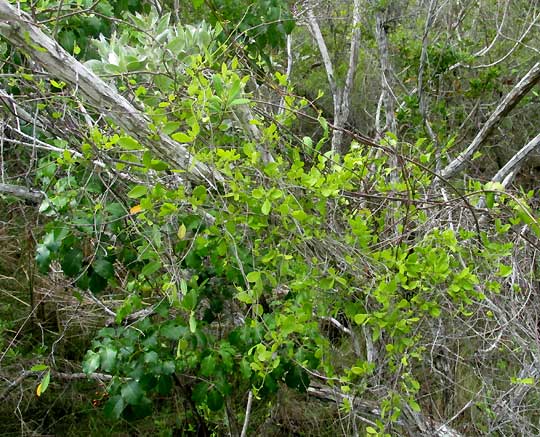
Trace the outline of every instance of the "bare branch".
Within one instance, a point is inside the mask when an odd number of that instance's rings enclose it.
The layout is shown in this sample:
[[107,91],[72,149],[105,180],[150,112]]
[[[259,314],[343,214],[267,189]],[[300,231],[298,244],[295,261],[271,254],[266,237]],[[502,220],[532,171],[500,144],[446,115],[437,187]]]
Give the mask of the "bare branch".
[[[511,181],[515,176],[521,167],[526,157],[539,146],[540,142],[540,134],[535,137],[513,156],[495,175],[492,180],[494,182],[500,182],[506,187]],[[507,177],[512,174],[512,177]]]
[[312,6],[309,6],[307,12],[307,16],[310,30],[314,39],[318,47],[324,64],[331,93],[334,98],[337,94],[337,87],[334,74],[333,64],[330,57],[324,38],[321,31],[316,18],[313,12]]
[[392,76],[392,69],[390,61],[388,39],[387,32],[385,28],[386,24],[382,12],[378,10],[376,14],[376,35],[379,53],[379,59],[381,71],[381,82],[382,92],[381,97],[384,107],[386,122],[385,129],[391,133],[395,134],[397,130],[397,126],[394,107],[394,95],[390,83]]
[[486,140],[493,129],[500,121],[507,114],[515,107],[540,79],[540,63],[536,63],[511,91],[504,97],[472,142],[465,150],[442,170],[441,175],[444,179],[454,176],[472,157],[479,148]]
[[245,437],[247,434],[252,405],[253,395],[252,391],[250,390],[248,394],[248,401],[247,401],[245,417],[241,433],[241,437]]
[[18,197],[35,202],[39,202],[43,198],[43,194],[38,191],[32,191],[24,187],[16,185],[0,183],[0,193],[4,193]]
[[[428,53],[428,38],[431,27],[432,27],[435,16],[434,12],[437,4],[437,0],[430,0],[430,2],[422,40],[422,47],[418,72],[418,90],[417,90],[419,101],[419,108],[425,126],[433,142],[436,143],[436,136],[431,127],[431,125],[428,119],[427,108],[427,100],[426,95],[424,92],[424,74]],[[437,167],[439,166],[440,156],[437,156]]]
[[190,177],[198,181],[203,180],[209,185],[214,187],[216,183],[223,180],[221,175],[207,166],[195,160],[185,146],[174,141],[164,133],[151,131],[149,119],[137,109],[126,99],[68,53],[55,41],[44,33],[28,14],[15,8],[5,0],[0,0],[0,34],[10,41],[14,46],[24,50],[33,60],[38,62],[52,74],[77,88],[89,102],[107,114],[117,124],[162,159],[178,168],[185,169]]
[[[362,421],[368,421],[365,416],[376,419],[380,417],[381,413],[377,403],[346,394],[337,389],[313,381],[307,390],[308,394],[319,399],[341,404],[345,401],[352,406],[352,410],[363,416]],[[396,423],[406,429],[409,433],[408,435],[436,437],[461,437],[460,433],[446,425],[439,423],[418,413],[413,413],[404,407],[403,413]]]
[[308,6],[307,14],[309,26],[311,32],[319,49],[324,64],[333,101],[334,111],[334,127],[332,138],[332,149],[342,155],[345,151],[343,148],[343,129],[348,119],[350,108],[350,99],[357,68],[360,38],[360,0],[354,0],[353,7],[353,13],[352,32],[349,53],[349,63],[344,87],[341,90],[337,85],[333,65],[325,42],[316,18],[313,12],[313,5]]
[[[51,374],[53,378],[70,381],[81,380],[85,380],[108,381],[112,380],[113,376],[108,374],[96,373],[70,373],[51,371]],[[18,377],[8,384],[7,388],[0,394],[0,401],[5,400],[10,393],[27,378],[42,373],[41,371],[28,371],[24,370]]]

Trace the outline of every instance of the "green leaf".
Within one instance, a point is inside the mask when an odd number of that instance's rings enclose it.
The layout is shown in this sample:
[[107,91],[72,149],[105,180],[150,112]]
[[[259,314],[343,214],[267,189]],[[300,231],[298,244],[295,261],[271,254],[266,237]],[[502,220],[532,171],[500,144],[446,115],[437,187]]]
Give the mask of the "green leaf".
[[193,311],[190,313],[189,324],[190,332],[195,334],[197,326],[197,321],[195,317],[195,313]]
[[65,275],[71,278],[78,275],[82,269],[83,254],[81,249],[76,248],[72,248],[65,253],[60,260],[60,264]]
[[200,185],[193,189],[192,196],[193,198],[197,199],[198,203],[198,204],[202,204],[206,200],[207,194],[206,188],[204,186]]
[[507,277],[511,275],[513,270],[512,266],[508,266],[501,263],[500,265],[499,263],[499,271],[497,272],[497,276],[502,277]]
[[264,215],[268,215],[270,213],[272,204],[271,205],[271,201],[269,199],[265,199],[262,206],[261,207],[261,211]]
[[138,381],[131,381],[124,386],[121,390],[121,395],[125,402],[131,405],[136,405],[140,403],[144,396],[144,392],[140,385]]
[[147,187],[145,186],[140,185],[136,186],[127,194],[129,198],[139,198],[147,194]]
[[[229,100],[232,101],[235,99],[240,92],[241,88],[241,83],[239,79],[235,79],[229,91]],[[224,66],[226,69],[226,64],[222,64],[222,70]]]
[[207,404],[210,410],[215,411],[219,411],[223,406],[224,401],[223,397],[219,391],[215,389],[209,392],[207,396]]
[[88,288],[94,293],[98,293],[104,290],[107,286],[107,279],[104,278],[100,275],[95,272],[91,274],[88,284]]
[[116,419],[120,418],[125,406],[123,397],[119,395],[111,397],[104,406],[104,413],[107,417]]
[[264,196],[265,192],[264,188],[260,187],[258,187],[252,191],[252,197],[256,199],[262,199]]
[[154,364],[158,363],[159,357],[156,351],[150,351],[144,354],[144,362],[147,364]]
[[182,335],[186,333],[186,327],[182,326],[167,325],[161,327],[160,332],[163,337],[170,340],[178,340]]
[[[157,393],[161,394],[162,395],[166,395],[170,393],[172,389],[173,383],[173,379],[169,376],[165,375],[161,375],[159,378],[156,388]],[[174,368],[173,366],[173,370],[174,372]],[[169,373],[173,373],[172,371]]]
[[46,391],[50,382],[50,371],[48,371],[45,375],[40,383],[37,388],[36,392],[37,396],[39,396]]
[[127,136],[123,136],[118,139],[118,144],[127,150],[137,150],[142,148],[140,144],[134,139],[131,137]]
[[412,410],[417,413],[421,411],[421,409],[418,403],[413,399],[409,399],[408,403]]
[[244,98],[238,98],[240,99],[235,99],[230,102],[229,105],[229,106],[233,106],[246,104],[250,102],[250,99]]
[[196,403],[200,405],[201,404],[206,400],[209,385],[205,382],[201,382],[196,385],[193,389],[192,394],[192,400]]
[[114,276],[114,268],[113,264],[109,261],[103,258],[98,258],[100,259],[95,260],[92,266],[95,272],[105,279],[108,279]]
[[164,171],[168,169],[169,168],[168,164],[160,160],[152,159],[149,168],[156,171]]
[[216,360],[213,355],[209,355],[204,358],[203,358],[201,362],[200,371],[202,375],[208,377],[213,375],[216,365]]
[[47,370],[49,367],[47,365],[43,364],[36,364],[29,370],[37,372]]
[[176,141],[180,143],[189,143],[193,141],[194,139],[194,137],[189,135],[185,133],[180,132],[178,133],[172,134],[171,137],[172,138]]
[[197,304],[198,296],[196,291],[194,290],[188,291],[190,292],[185,293],[181,303],[183,308],[189,311],[190,311],[194,310]]
[[258,282],[260,278],[260,272],[258,271],[252,271],[247,274],[246,277],[248,281],[248,282],[253,283]]
[[356,323],[360,325],[365,324],[369,318],[369,314],[356,314],[354,317],[355,324]]
[[88,351],[83,362],[82,368],[84,373],[91,373],[98,369],[100,364],[100,356],[99,354],[92,351]]
[[159,261],[152,261],[144,266],[141,272],[142,275],[147,277],[151,275],[161,268],[161,262]]
[[254,300],[252,296],[246,292],[244,291],[240,291],[236,296],[237,299],[242,302],[247,304],[251,304],[254,303]]
[[36,260],[39,269],[41,273],[46,273],[48,272],[51,260],[51,253],[45,244],[38,244],[36,252]]
[[309,386],[309,378],[307,374],[303,369],[298,366],[293,366],[287,373],[285,377],[285,381],[288,387],[295,389],[301,392],[305,392]]
[[107,347],[102,348],[100,352],[100,357],[101,367],[104,371],[109,372],[113,369],[116,363],[117,351],[109,346],[105,346]]
[[535,383],[535,379],[533,377],[519,378],[512,377],[511,379],[511,383],[514,384],[528,385],[532,385]]
[[184,239],[184,238],[186,234],[186,227],[184,223],[181,223],[181,224],[178,229],[177,234],[177,235],[180,240]]

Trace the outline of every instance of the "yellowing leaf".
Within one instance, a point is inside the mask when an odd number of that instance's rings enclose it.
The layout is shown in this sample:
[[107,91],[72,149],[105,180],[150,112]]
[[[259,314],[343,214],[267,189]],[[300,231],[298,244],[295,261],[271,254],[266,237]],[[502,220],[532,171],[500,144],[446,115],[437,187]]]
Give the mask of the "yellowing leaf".
[[36,393],[38,397],[42,395],[41,394],[45,392],[49,385],[50,379],[50,371],[48,371],[45,375],[42,380],[38,386],[36,390]]
[[142,208],[140,204],[139,204],[137,205],[136,205],[131,208],[130,209],[130,214],[136,214],[142,211]]
[[186,234],[186,226],[182,223],[179,227],[177,234],[177,235],[180,240],[184,239],[184,238]]

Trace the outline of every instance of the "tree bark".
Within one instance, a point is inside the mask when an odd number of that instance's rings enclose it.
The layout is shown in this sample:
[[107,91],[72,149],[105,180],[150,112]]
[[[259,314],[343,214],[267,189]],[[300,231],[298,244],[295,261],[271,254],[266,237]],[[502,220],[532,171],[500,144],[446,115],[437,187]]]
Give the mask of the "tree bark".
[[442,170],[441,175],[445,179],[453,176],[462,169],[478,149],[487,139],[494,128],[501,120],[505,116],[513,109],[532,88],[534,85],[540,81],[540,63],[536,63],[511,91],[504,97],[472,142],[465,150]]
[[511,182],[523,164],[526,157],[540,145],[540,134],[535,137],[523,147],[506,163],[504,167],[499,170],[492,180],[494,182],[500,182],[505,187]]
[[307,15],[310,30],[321,54],[333,100],[334,114],[332,141],[332,150],[341,155],[346,153],[346,147],[343,143],[343,130],[347,122],[349,116],[351,95],[354,85],[354,81],[357,69],[360,39],[361,34],[359,25],[360,23],[360,0],[354,0],[353,7],[353,14],[352,31],[349,52],[349,63],[344,85],[341,89],[337,84],[335,76],[334,69],[325,41],[313,11],[312,5],[308,6]]
[[43,194],[37,191],[32,191],[24,187],[16,185],[0,183],[0,193],[3,193],[28,200],[34,202],[39,202],[43,198]]
[[5,0],[0,0],[0,34],[16,47],[27,53],[32,60],[38,63],[50,73],[71,85],[77,90],[93,105],[108,116],[118,125],[161,159],[179,169],[185,170],[187,177],[197,182],[203,182],[212,187],[216,187],[223,179],[219,173],[194,158],[184,145],[176,142],[166,135],[150,128],[150,120],[127,100],[67,52],[55,41],[44,33],[28,14],[17,9]]

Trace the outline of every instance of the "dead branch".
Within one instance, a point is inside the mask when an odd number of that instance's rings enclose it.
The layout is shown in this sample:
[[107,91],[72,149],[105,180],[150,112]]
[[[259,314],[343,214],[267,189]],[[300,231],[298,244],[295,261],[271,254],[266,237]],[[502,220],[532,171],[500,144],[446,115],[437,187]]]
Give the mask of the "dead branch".
[[42,199],[43,195],[40,191],[33,191],[19,185],[5,184],[0,183],[0,193],[3,193],[28,200],[34,202],[38,202]]
[[[83,373],[79,372],[75,373],[70,373],[51,371],[51,376],[54,378],[68,381],[83,380],[94,380],[102,382],[112,380],[113,376],[111,375],[99,373]],[[11,392],[27,378],[33,376],[38,375],[43,372],[37,371],[25,370],[15,379],[9,383],[7,388],[0,394],[0,402],[4,401]]]
[[173,165],[177,168],[186,170],[187,177],[199,182],[204,181],[207,185],[214,187],[224,179],[220,174],[194,158],[185,146],[176,142],[162,132],[150,130],[150,120],[127,100],[67,52],[55,41],[44,33],[28,14],[17,9],[5,0],[0,0],[0,34],[16,47],[27,53],[32,60],[38,62],[51,74],[76,87],[89,102],[112,119],[118,125],[163,160]]
[[505,116],[513,109],[532,88],[534,85],[540,81],[540,63],[536,63],[511,91],[505,96],[479,132],[468,147],[442,170],[441,176],[446,179],[455,175],[472,157],[479,148],[487,139],[494,128],[501,120]]
[[539,146],[540,142],[540,134],[535,137],[518,151],[495,175],[492,180],[494,182],[500,182],[505,187],[511,182],[523,164],[525,158]]
[[[341,405],[345,400],[358,415],[375,418],[380,418],[381,412],[377,403],[365,400],[346,394],[335,388],[314,382],[307,389],[309,395],[325,401],[334,402]],[[420,413],[415,413],[408,408],[404,408],[403,413],[396,424],[403,427],[408,431],[410,435],[430,437],[461,437],[460,433],[446,425],[438,423],[431,419],[424,416]]]

